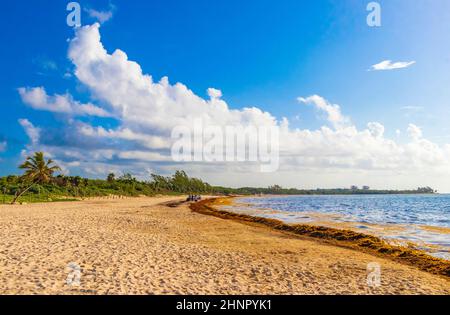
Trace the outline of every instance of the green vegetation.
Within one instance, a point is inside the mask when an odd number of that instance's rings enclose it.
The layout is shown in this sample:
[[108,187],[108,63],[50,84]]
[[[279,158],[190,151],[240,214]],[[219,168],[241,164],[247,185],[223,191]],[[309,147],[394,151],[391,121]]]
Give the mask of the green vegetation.
[[208,184],[198,179],[188,177],[184,171],[177,171],[173,176],[165,177],[158,175],[152,175],[152,180],[148,181],[139,181],[130,174],[126,174],[116,179],[109,175],[107,180],[82,178],[78,176],[69,176],[59,175],[46,182],[33,183],[31,187],[25,179],[21,176],[9,176],[0,178],[0,190],[3,195],[0,198],[0,202],[9,203],[15,199],[24,202],[62,201],[94,197],[114,195],[127,196],[153,196],[157,194],[208,194],[213,192],[213,188]]
[[359,195],[374,194],[372,195],[381,194],[432,194],[436,192],[432,188],[428,187],[419,188],[415,190],[371,190],[366,186],[360,189],[354,186],[350,188],[324,189],[320,189],[308,190],[292,188],[283,188],[277,185],[266,188],[258,188],[248,187],[233,189],[234,188],[218,187],[214,187],[215,190],[224,194],[231,195],[258,195],[262,194],[283,195]]
[[36,152],[33,156],[28,158],[19,168],[25,170],[22,176],[12,175],[0,178],[0,203],[30,202],[61,201],[67,201],[85,198],[114,195],[125,196],[152,196],[158,194],[201,194],[236,195],[274,194],[287,195],[325,195],[348,194],[403,194],[434,193],[434,189],[427,187],[411,191],[370,190],[366,185],[361,190],[354,186],[349,189],[319,189],[313,190],[287,189],[277,185],[266,188],[253,188],[249,187],[241,188],[213,187],[199,179],[190,177],[183,171],[177,171],[171,176],[151,175],[148,181],[139,181],[130,174],[124,174],[118,177],[114,173],[109,174],[105,180],[84,178],[76,176],[53,175],[61,169],[50,159],[46,161],[43,152]]
[[19,198],[33,187],[33,185],[40,184],[44,184],[49,183],[52,179],[54,172],[61,170],[59,166],[53,165],[54,163],[51,159],[45,160],[43,152],[36,152],[33,157],[28,157],[24,163],[19,166],[19,168],[25,170],[25,174],[21,177],[22,183],[27,186],[23,189],[15,191],[15,195],[11,203],[14,204]]

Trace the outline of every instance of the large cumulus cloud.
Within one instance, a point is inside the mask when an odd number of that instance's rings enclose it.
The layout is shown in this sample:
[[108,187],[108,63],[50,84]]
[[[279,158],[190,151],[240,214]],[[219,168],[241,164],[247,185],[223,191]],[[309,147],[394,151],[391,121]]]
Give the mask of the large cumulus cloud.
[[[409,142],[401,144],[385,137],[385,127],[379,122],[368,122],[366,129],[358,130],[348,117],[343,114],[340,106],[329,102],[323,97],[316,95],[298,98],[299,106],[307,104],[322,113],[327,122],[325,126],[315,130],[290,128],[288,118],[278,119],[269,113],[255,107],[232,110],[222,98],[222,91],[212,88],[208,89],[209,100],[199,97],[182,83],[171,84],[166,76],[158,81],[143,72],[139,64],[129,59],[125,52],[118,49],[110,54],[104,47],[101,41],[99,24],[79,28],[70,43],[68,56],[74,66],[75,77],[91,92],[92,100],[87,105],[76,101],[68,94],[49,96],[43,87],[18,89],[25,104],[37,109],[70,114],[64,129],[58,133],[59,143],[55,137],[44,139],[41,135],[45,133],[46,126],[23,119],[21,123],[30,137],[29,151],[43,148],[70,169],[72,165],[92,174],[103,174],[109,171],[123,169],[124,165],[135,170],[148,170],[155,166],[178,167],[170,158],[171,132],[175,126],[192,126],[193,120],[201,118],[205,125],[228,126],[275,126],[280,128],[281,172],[289,170],[290,174],[306,172],[319,177],[331,170],[338,172],[344,170],[350,174],[355,171],[374,172],[380,171],[384,174],[405,174],[412,178],[419,173],[450,173],[450,145],[440,146],[425,139],[420,128],[411,124],[408,128]],[[225,175],[231,167],[238,171],[252,170],[251,166],[239,165],[215,165],[211,168],[204,164],[181,165],[203,173],[223,171]],[[95,126],[77,119],[77,116],[91,116],[110,117],[117,121],[117,126],[113,128],[100,125]]]

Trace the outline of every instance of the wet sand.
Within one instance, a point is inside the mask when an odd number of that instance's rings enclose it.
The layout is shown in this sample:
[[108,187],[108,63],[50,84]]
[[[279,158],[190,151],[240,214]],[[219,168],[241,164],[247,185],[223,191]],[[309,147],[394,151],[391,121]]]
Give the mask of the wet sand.
[[[416,268],[354,250],[334,246],[306,237],[296,236],[262,227],[249,225],[192,212],[186,204],[171,208],[165,203],[180,200],[174,197],[134,198],[122,200],[92,200],[88,201],[7,206],[0,206],[0,294],[7,294],[450,294],[450,279],[421,271]],[[367,286],[367,265],[370,261],[381,264],[381,287],[375,288]],[[80,285],[65,282],[73,270],[68,268],[68,264],[73,262],[80,267]]]

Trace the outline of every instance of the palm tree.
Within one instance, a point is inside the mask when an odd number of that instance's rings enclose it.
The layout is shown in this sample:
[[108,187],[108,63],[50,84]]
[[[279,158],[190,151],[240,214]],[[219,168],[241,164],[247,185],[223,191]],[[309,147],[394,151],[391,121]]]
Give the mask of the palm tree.
[[15,204],[18,199],[34,185],[37,184],[48,183],[51,179],[54,172],[62,170],[59,166],[55,165],[53,160],[49,159],[46,162],[43,152],[35,152],[33,157],[28,157],[24,163],[19,166],[20,169],[24,169],[25,172],[22,178],[25,182],[31,183],[28,187],[15,196],[11,204]]
[[115,181],[115,175],[114,173],[110,173],[109,175],[108,173],[107,180],[110,184],[111,183]]

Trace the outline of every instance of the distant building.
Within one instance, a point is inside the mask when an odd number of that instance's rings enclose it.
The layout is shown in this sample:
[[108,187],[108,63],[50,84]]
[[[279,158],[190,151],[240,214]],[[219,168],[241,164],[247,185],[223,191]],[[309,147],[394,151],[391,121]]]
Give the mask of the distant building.
[[371,189],[370,188],[369,186],[363,186],[363,190],[367,191]]
[[359,189],[358,186],[353,185],[352,187],[351,185],[351,190],[358,190]]

